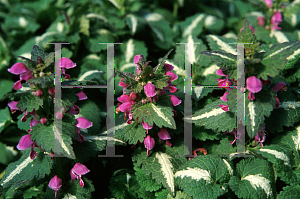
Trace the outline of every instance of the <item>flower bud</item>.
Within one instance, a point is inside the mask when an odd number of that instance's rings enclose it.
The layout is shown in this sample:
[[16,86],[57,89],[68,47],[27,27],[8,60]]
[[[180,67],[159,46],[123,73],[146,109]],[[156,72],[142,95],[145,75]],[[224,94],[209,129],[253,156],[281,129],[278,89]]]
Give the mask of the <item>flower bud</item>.
[[131,92],[130,96],[131,100],[136,101],[139,99],[139,95],[133,92]]
[[38,65],[43,63],[43,61],[41,57],[39,56],[38,55],[36,63],[38,64]]
[[43,91],[40,89],[39,88],[36,92],[36,96],[39,97],[41,97],[43,95]]
[[41,71],[39,76],[41,77],[44,76],[44,73],[42,72]]
[[157,97],[159,96],[154,96],[153,99],[154,102],[157,102],[159,98]]
[[55,91],[55,88],[53,87],[49,87],[48,92],[50,95],[54,95]]
[[48,118],[44,117],[40,119],[40,121],[43,125],[47,123],[47,119]]
[[142,103],[145,104],[146,103],[146,99],[142,99]]
[[62,119],[63,117],[63,113],[59,111],[55,114],[55,115],[57,119]]

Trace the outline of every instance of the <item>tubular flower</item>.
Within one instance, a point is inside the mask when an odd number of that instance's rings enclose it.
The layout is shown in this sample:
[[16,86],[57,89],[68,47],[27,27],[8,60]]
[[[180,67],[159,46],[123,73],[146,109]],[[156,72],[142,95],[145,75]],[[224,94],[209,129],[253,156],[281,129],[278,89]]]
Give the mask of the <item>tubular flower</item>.
[[79,135],[78,140],[81,144],[84,140],[84,137],[81,135],[80,130],[80,129],[84,129],[89,128],[93,125],[92,122],[91,123],[88,119],[81,117],[80,117],[75,120],[77,120],[76,129],[76,133]]
[[123,87],[123,93],[127,93],[125,92],[125,88],[126,88],[131,85],[127,84],[126,84],[123,82],[121,81],[125,78],[121,78],[119,84],[119,86]]
[[31,135],[29,134],[25,135],[20,139],[20,140],[17,146],[17,149],[20,150],[25,150],[31,147],[30,158],[33,159],[35,158],[37,154],[36,153],[34,150],[35,147],[37,147],[36,143],[31,140]]
[[217,105],[221,108],[223,109],[221,110],[228,111],[229,111],[229,105]]
[[48,186],[55,191],[55,199],[57,196],[57,191],[61,188],[62,184],[62,180],[59,178],[58,177],[56,174],[50,181]]
[[260,126],[260,128],[257,133],[255,137],[255,141],[254,145],[256,146],[258,143],[259,142],[261,143],[261,147],[263,147],[263,142],[265,141],[266,137],[265,132],[264,134],[265,130],[264,131],[265,127],[265,122],[264,124]]
[[66,112],[69,113],[71,115],[75,115],[79,114],[80,111],[78,106],[76,105],[72,105],[74,106],[71,106],[69,110]]
[[77,100],[83,100],[87,99],[87,97],[85,93],[81,90],[80,92],[75,95],[78,96],[79,99]]
[[148,130],[151,129],[152,129],[153,126],[151,126],[147,123],[145,123],[142,119],[142,125],[145,130],[146,130],[146,134],[148,134]]
[[27,81],[33,77],[30,70],[23,64],[24,63],[19,62],[15,64],[9,69],[8,68],[8,72],[13,73],[11,74],[19,75],[20,78],[21,79],[16,82],[15,83],[13,87],[16,90],[18,90],[22,88],[22,86],[21,81],[23,80]]
[[220,100],[227,102],[229,100],[225,97],[229,94],[229,92],[225,92],[223,96],[219,98],[222,99]]
[[8,103],[8,105],[10,109],[12,114],[16,112],[18,110],[19,110],[21,109],[15,106],[18,104],[18,101],[12,101]]
[[170,80],[169,81],[171,82],[177,79],[179,77],[177,75],[170,71],[167,71],[165,75],[166,75],[170,76]]
[[272,6],[272,1],[274,0],[265,0],[266,6],[269,8],[273,7]]
[[281,27],[278,27],[279,23],[282,22],[282,17],[281,13],[276,11],[272,17],[271,20],[272,28],[270,29],[275,30],[281,30]]
[[164,63],[164,67],[165,65],[166,72],[171,71],[174,69],[174,66],[170,65],[171,64]]
[[227,78],[223,79],[215,79],[219,82],[218,83],[219,88],[225,88],[227,90],[231,90],[234,89],[229,87],[232,85],[232,82],[228,80],[228,78],[229,76],[224,74],[222,70],[220,69],[219,68],[216,72],[217,75],[224,76]]
[[154,137],[153,139],[150,135],[146,135],[148,136],[144,139],[144,143],[146,150],[147,148],[147,157],[149,154],[150,150],[152,150],[155,145],[155,142]]
[[234,131],[228,132],[228,131],[223,134],[231,134],[235,136],[235,139],[229,143],[232,145],[234,143],[236,143],[234,142],[238,139],[238,135],[236,135],[240,133],[236,131],[238,130],[234,129],[232,130]]
[[122,103],[119,107],[119,111],[123,112],[125,113],[125,117],[126,119],[127,114],[128,116],[131,110],[131,106],[134,105],[134,101],[131,99],[129,95],[125,94],[124,94],[122,95],[118,98],[116,99],[120,102],[122,102]]
[[64,57],[62,57],[60,61],[61,65],[60,64],[62,71],[62,72],[65,76],[65,79],[70,79],[70,75],[69,75],[65,73],[65,69],[68,69],[76,67],[76,64],[72,62],[73,61],[68,58]]
[[145,93],[147,97],[154,97],[156,94],[155,89],[155,85],[151,84],[153,83],[148,82],[146,86],[144,86],[144,93]]
[[138,66],[137,62],[138,64],[140,57],[141,59],[141,55],[135,55],[134,59],[134,63],[136,66],[137,75],[139,75],[141,71],[142,70],[139,70]]
[[166,140],[166,144],[171,147],[172,145],[169,140],[170,138],[171,140],[171,137],[165,128],[161,128],[161,129],[158,133],[158,135],[161,141],[162,140]]
[[250,76],[252,77],[247,78],[246,82],[247,88],[250,92],[249,91],[248,99],[254,100],[255,99],[254,94],[254,93],[258,93],[262,88],[262,84],[260,80],[254,76]]
[[171,102],[172,100],[173,106],[176,106],[180,104],[181,102],[181,100],[177,99],[179,98],[174,95],[168,95],[172,98],[170,98]]
[[79,163],[76,163],[73,168],[72,168],[70,172],[71,178],[72,180],[77,179],[78,179],[81,181],[79,182],[81,187],[84,187],[84,182],[81,177],[81,176],[86,174],[91,171],[86,167],[86,166]]
[[257,17],[259,27],[260,26],[264,26],[265,22],[264,21],[264,17],[262,16],[258,16],[260,17]]
[[276,98],[276,102],[275,107],[278,108],[279,108],[279,104],[280,102],[278,97],[277,96],[277,92],[282,91],[286,91],[287,89],[286,83],[282,82],[280,82],[276,84],[272,89],[272,91],[276,92],[276,95],[274,97]]

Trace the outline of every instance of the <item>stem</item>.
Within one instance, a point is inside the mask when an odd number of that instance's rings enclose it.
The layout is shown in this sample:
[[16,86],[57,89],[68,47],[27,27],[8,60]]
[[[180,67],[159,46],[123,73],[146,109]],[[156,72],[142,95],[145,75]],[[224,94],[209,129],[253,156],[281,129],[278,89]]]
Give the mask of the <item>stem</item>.
[[178,4],[179,3],[175,2],[173,8],[173,18],[176,19],[177,19],[178,11]]

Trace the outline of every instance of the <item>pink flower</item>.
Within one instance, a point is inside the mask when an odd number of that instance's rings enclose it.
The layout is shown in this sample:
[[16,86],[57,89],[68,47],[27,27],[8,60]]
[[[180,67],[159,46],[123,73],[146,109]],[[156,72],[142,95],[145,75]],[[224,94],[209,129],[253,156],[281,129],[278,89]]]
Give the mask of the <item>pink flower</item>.
[[87,119],[83,117],[80,117],[76,119],[77,121],[76,127],[83,129],[89,128],[93,125],[92,122],[91,122]]
[[65,79],[70,79],[70,75],[69,75],[65,73],[65,69],[68,69],[76,67],[76,64],[72,62],[73,61],[68,58],[64,57],[62,57],[60,61],[61,65],[62,73],[66,76]]
[[144,85],[144,93],[145,93],[147,97],[154,97],[156,94],[155,89],[155,85],[153,85],[153,84],[149,82],[145,87]]
[[70,172],[71,178],[72,180],[77,179],[81,180],[80,181],[80,186],[83,187],[84,187],[84,183],[81,177],[81,176],[86,174],[91,171],[86,167],[86,166],[79,163],[76,163],[73,168],[72,168]]
[[31,139],[31,135],[29,134],[25,135],[20,139],[20,140],[17,146],[17,149],[20,150],[25,150],[31,147],[31,149],[30,158],[33,159],[35,158],[37,154],[36,153],[34,150],[35,146],[36,147],[38,146],[36,145],[34,140],[34,143]]
[[32,118],[30,122],[30,128],[31,128],[36,125],[36,124],[41,123],[41,122]]
[[55,93],[55,88],[53,87],[49,87],[48,92],[50,95],[54,95]]
[[40,119],[40,123],[44,124],[43,125],[47,123],[47,119],[48,118],[44,117]]
[[166,144],[171,147],[172,145],[169,140],[170,138],[171,140],[171,137],[165,128],[161,128],[161,129],[158,134],[159,138],[162,140],[166,140]]
[[36,96],[39,97],[41,97],[43,95],[43,91],[40,89],[39,88],[36,92]]
[[71,106],[69,110],[66,112],[69,113],[71,115],[75,115],[79,114],[80,111],[78,106],[76,105],[72,105],[74,106]]
[[235,136],[235,137],[234,141],[231,141],[230,144],[233,145],[231,144],[236,143],[234,142],[238,139],[237,134],[239,134],[239,131],[238,133],[236,129],[232,129],[234,130],[232,132],[228,132],[228,131],[223,134],[231,134]]
[[257,17],[259,27],[260,26],[264,26],[265,22],[264,21],[264,17],[262,16],[258,16],[260,17]]
[[137,63],[138,63],[140,58],[141,58],[141,55],[135,55],[134,59],[134,63],[136,66],[137,75],[139,75],[141,71],[142,70],[139,70]]
[[220,100],[227,102],[229,100],[225,97],[229,94],[229,92],[225,92],[223,96],[219,98],[222,99]]
[[222,108],[222,110],[227,111],[229,111],[229,105],[219,105],[220,108]]
[[123,93],[125,93],[125,88],[129,87],[131,85],[127,84],[126,84],[123,82],[121,81],[125,78],[121,78],[119,84],[119,86],[123,87]]
[[225,76],[227,78],[223,79],[215,79],[219,82],[218,83],[219,88],[225,88],[226,90],[230,90],[234,89],[229,87],[232,85],[232,82],[228,80],[228,75],[225,75],[222,71],[221,69],[220,69],[216,71],[216,74],[221,76]]
[[21,109],[15,106],[18,104],[18,101],[12,101],[8,103],[8,105],[10,109],[12,114],[16,112],[18,110],[19,110]]
[[144,143],[146,150],[147,148],[147,157],[149,155],[149,151],[152,150],[155,145],[155,141],[154,138],[153,139],[150,135],[146,135],[148,136],[144,139]]
[[166,72],[171,71],[174,69],[174,66],[170,65],[171,64],[164,63],[164,67],[165,65]]
[[248,99],[253,100],[255,99],[254,94],[254,93],[258,93],[262,88],[262,84],[260,80],[254,76],[250,76],[252,77],[247,78],[246,82],[247,88],[250,92],[249,91]]
[[151,129],[152,129],[153,126],[151,126],[147,123],[145,123],[142,119],[142,125],[145,130],[146,130],[146,134],[148,134],[148,130]]
[[118,98],[117,99],[118,101],[124,103],[120,105],[119,108],[120,111],[125,113],[125,118],[128,114],[129,116],[129,114],[131,110],[131,106],[134,105],[134,101],[132,100],[131,99],[129,95],[125,94],[122,95]]
[[273,7],[272,6],[272,0],[265,0],[266,6],[269,8]]
[[287,90],[286,83],[282,82],[280,82],[276,84],[272,89],[272,91],[276,92],[276,93],[283,90],[286,91]]
[[274,30],[281,30],[280,26],[279,28],[278,26],[281,21],[282,23],[282,16],[280,12],[274,12],[276,13],[272,16],[271,20],[271,24],[273,25],[271,29]]
[[265,127],[265,122],[264,124],[260,126],[260,128],[257,133],[255,137],[255,141],[254,145],[256,146],[258,143],[259,142],[261,143],[261,147],[263,147],[263,142],[265,141],[266,137],[265,132],[264,134],[265,130],[264,131]]
[[182,102],[180,101],[182,100],[178,99],[179,98],[174,95],[168,95],[172,98],[170,98],[171,102],[172,100],[173,106],[176,106],[180,104]]
[[[252,34],[254,34],[255,30],[250,24],[249,27],[251,30],[252,28]],[[240,31],[241,33],[244,28],[241,28]]]
[[13,87],[16,90],[20,89],[21,87],[22,89],[21,81],[23,80],[27,81],[33,77],[30,70],[23,64],[23,63],[19,62],[15,64],[9,69],[8,68],[8,72],[9,72],[16,75],[20,75],[20,80],[16,81]]
[[79,99],[77,100],[83,100],[87,99],[87,97],[83,91],[81,90],[80,92],[75,95],[78,96]]
[[136,101],[139,99],[139,95],[133,92],[131,92],[130,95],[131,100]]
[[280,102],[277,96],[274,96],[276,100],[276,104],[275,107],[278,108],[279,108],[279,104]]
[[48,186],[52,189],[55,190],[55,199],[57,196],[57,191],[61,188],[62,184],[62,180],[59,178],[58,177],[56,174],[50,181]]
[[172,81],[171,82],[177,79],[179,77],[177,75],[170,71],[167,71],[165,75],[166,75],[170,76],[170,80],[168,81]]

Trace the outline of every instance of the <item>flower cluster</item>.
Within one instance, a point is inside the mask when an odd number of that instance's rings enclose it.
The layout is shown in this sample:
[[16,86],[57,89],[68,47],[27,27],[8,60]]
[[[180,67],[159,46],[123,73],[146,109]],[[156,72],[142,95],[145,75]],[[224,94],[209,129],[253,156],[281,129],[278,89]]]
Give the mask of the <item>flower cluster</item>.
[[[91,171],[84,165],[79,163],[76,163],[72,169],[71,168],[70,175],[73,182],[75,179],[79,179],[80,181],[79,183],[81,187],[84,187],[84,182],[81,177],[81,176],[86,174]],[[55,191],[55,199],[57,196],[57,192],[62,186],[62,181],[56,174],[50,181],[48,186]]]
[[[272,16],[270,22],[271,24],[266,25],[265,27],[266,29],[270,29],[271,26],[271,30],[282,30],[280,29],[282,28],[277,26],[282,22],[282,17],[281,10],[273,9],[272,10],[273,0],[265,0],[265,3],[268,8],[269,8],[269,12],[272,12]],[[260,17],[257,17],[259,27],[260,26],[264,26],[265,24],[265,17],[263,16],[258,16]]]
[[[154,82],[152,81],[155,75],[152,73],[149,74],[150,80],[146,82],[145,78],[142,74],[142,72],[147,66],[149,62],[145,63],[142,55],[136,55],[134,58],[134,63],[136,66],[137,75],[135,77],[135,81],[139,82],[139,84],[143,86],[143,92],[139,93],[131,92],[130,94],[126,94],[126,90],[130,85],[123,82],[124,78],[121,78],[120,83],[119,81],[119,86],[123,87],[123,93],[118,99],[119,102],[115,113],[124,112],[125,116],[124,120],[128,116],[127,124],[131,124],[133,117],[132,106],[140,102],[143,104],[152,103],[158,102],[162,96],[166,94],[166,89],[171,93],[175,93],[177,90],[176,86],[171,83],[179,77],[171,71],[175,68],[172,65],[164,63],[165,75],[170,76],[169,80],[166,82],[167,86],[162,89],[156,88]],[[165,128],[161,128],[161,130],[157,133],[161,141],[166,140],[166,144],[169,146],[173,146],[170,142],[171,137]],[[149,135],[147,135],[144,140],[144,144],[147,149],[147,155],[149,155],[149,151],[154,147],[155,143],[154,139]],[[180,104],[181,100],[177,96],[173,95],[168,95],[173,105],[176,106]],[[148,134],[148,131],[154,127],[145,122],[142,120],[141,124],[146,131],[146,134]],[[173,108],[174,117],[176,116],[176,112]],[[140,63],[144,63],[142,67]]]
[[[53,110],[47,110],[41,111],[39,108],[38,112],[34,109],[30,112],[28,112],[26,107],[23,111],[18,106],[19,101],[12,101],[8,103],[8,105],[13,115],[17,110],[21,110],[23,113],[21,120],[23,122],[27,121],[27,119],[31,117],[29,125],[28,134],[24,135],[20,140],[17,146],[18,150],[25,150],[31,147],[31,151],[30,155],[31,159],[35,158],[37,154],[34,150],[35,147],[39,147],[36,142],[31,140],[31,134],[29,134],[34,126],[39,123],[43,125],[49,125],[53,120],[53,118],[49,118],[47,111],[53,112]],[[25,64],[21,63],[15,63],[8,71],[13,74],[20,75],[20,80],[15,83],[13,87],[16,90],[22,88],[21,81],[23,80],[28,81],[29,79],[36,78],[33,74],[35,69],[32,71],[28,69]],[[53,102],[54,98],[55,89],[53,84],[49,85],[45,87],[41,87],[41,85],[35,83],[31,83],[30,87],[32,91],[31,94],[40,98],[44,100],[43,104],[48,103],[49,97]],[[88,128],[92,126],[92,122],[90,122],[85,118],[78,116],[76,126],[76,132],[78,135],[78,141],[83,143],[84,137],[80,133],[80,129],[84,129]],[[71,115],[78,115],[80,111],[78,106],[73,104],[73,106],[65,108],[62,107],[60,112],[56,113],[55,117],[59,119],[63,119],[63,114],[67,113]],[[67,79],[71,76],[65,73],[65,69],[70,69],[77,65],[69,59],[64,57],[60,59],[61,64],[61,68]],[[40,64],[43,62],[39,56],[37,59],[37,66],[36,70],[40,68],[40,76],[44,76],[46,74],[42,70]],[[84,100],[88,98],[83,91],[76,94],[78,96],[78,100]]]

